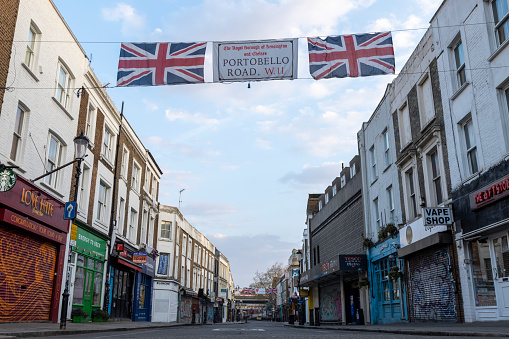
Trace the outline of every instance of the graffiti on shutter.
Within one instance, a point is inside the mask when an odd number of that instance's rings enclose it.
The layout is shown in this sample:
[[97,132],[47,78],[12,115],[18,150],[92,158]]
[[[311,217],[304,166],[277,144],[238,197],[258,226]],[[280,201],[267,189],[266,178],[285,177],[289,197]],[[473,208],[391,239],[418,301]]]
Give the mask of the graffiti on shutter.
[[457,320],[456,304],[455,299],[455,282],[453,276],[450,256],[447,247],[424,251],[409,259],[409,296],[410,316],[412,321],[419,320]]
[[320,313],[321,321],[342,321],[342,316],[341,295],[340,284],[338,283],[332,285],[320,287]]

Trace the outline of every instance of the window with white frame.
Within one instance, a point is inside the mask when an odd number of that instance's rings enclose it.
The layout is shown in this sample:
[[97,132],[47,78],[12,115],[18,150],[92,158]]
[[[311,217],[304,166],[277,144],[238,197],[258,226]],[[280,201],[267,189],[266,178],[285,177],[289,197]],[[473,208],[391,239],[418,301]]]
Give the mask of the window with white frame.
[[122,197],[120,197],[119,210],[118,234],[123,234],[125,219],[125,199]]
[[134,161],[133,160],[132,174],[132,178],[131,183],[132,189],[139,192],[140,187],[140,183],[141,169],[139,165]]
[[341,180],[340,184],[342,189],[346,184],[346,175],[343,174],[341,177],[340,181]]
[[107,200],[109,187],[101,180],[99,184],[99,188],[98,195],[97,204],[96,219],[104,223],[107,221]]
[[136,239],[136,229],[138,218],[138,214],[136,210],[132,208],[131,209],[131,210],[129,222],[129,230],[128,239],[133,243],[135,243]]
[[190,237],[189,236],[188,241],[187,254],[187,258],[189,258],[189,260],[190,260],[192,252],[192,238]]
[[148,236],[147,243],[149,247],[153,247],[154,229],[154,225],[155,219],[153,215],[150,215],[149,222]]
[[478,172],[479,170],[478,166],[476,142],[474,132],[472,119],[469,119],[463,126],[463,133],[465,142],[466,156],[468,173],[471,175]]
[[150,189],[151,175],[151,171],[147,169],[145,173],[145,177],[144,188],[148,191]]
[[89,139],[91,143],[93,143],[95,139],[95,129],[96,113],[96,109],[92,103],[89,103],[86,121],[85,130],[85,134]]
[[319,212],[321,210],[323,206],[322,201],[323,200],[319,200]]
[[127,178],[127,174],[129,158],[129,150],[124,146],[122,154],[121,171],[121,176],[125,178]]
[[509,11],[508,0],[492,0],[491,2],[492,6],[493,14],[495,25],[495,33],[497,42],[497,46],[499,46],[505,41],[506,41],[509,36]]
[[146,236],[147,238],[147,227],[148,217],[148,213],[146,209],[143,209],[142,216],[142,222],[140,232],[140,243],[147,243]]
[[81,174],[79,186],[78,207],[79,210],[84,211],[87,209],[88,205],[89,191],[90,193],[89,182],[91,169],[90,168],[86,163],[83,163],[82,174]]
[[187,235],[184,234],[182,240],[182,254],[185,255],[186,255],[187,243]]
[[171,234],[172,222],[170,221],[161,221],[161,238],[163,238],[171,240]]
[[113,160],[113,146],[115,137],[114,136],[111,130],[107,127],[105,127],[104,132],[102,147],[102,154],[106,160],[110,161],[111,163]]
[[156,197],[157,191],[157,186],[158,182],[155,175],[154,174],[152,181],[151,191],[151,195],[154,197]]
[[[50,172],[54,170],[61,165],[63,155],[64,151],[64,146],[58,138],[52,134],[49,135],[47,158],[46,163],[46,171]],[[44,178],[46,184],[56,189],[58,183],[59,177],[59,170],[49,175]]]
[[332,188],[332,193],[334,197],[337,193],[337,186],[335,183]]
[[26,113],[26,109],[19,104],[18,104],[15,121],[12,144],[11,148],[10,159],[14,161],[18,161],[21,154],[21,148],[23,139],[22,138],[23,134],[23,130],[25,119]]
[[393,197],[393,193],[392,186],[389,186],[387,189],[387,195],[389,206],[389,216],[390,222],[395,224],[396,223],[395,216],[395,210]]
[[40,32],[33,22],[30,26],[28,35],[26,53],[25,58],[25,62],[24,62],[27,67],[32,70],[35,68],[36,56],[36,44],[38,44],[39,36],[40,36]]
[[384,155],[385,167],[388,167],[390,164],[390,153],[389,134],[387,128],[382,134],[383,143],[384,147]]
[[161,253],[159,256],[158,260],[158,265],[157,274],[162,275],[167,275],[168,273],[169,261],[169,257],[170,257],[169,253]]
[[59,62],[58,67],[58,73],[57,77],[56,86],[55,98],[63,107],[67,109],[70,100],[71,84],[72,79],[70,71],[67,68],[63,63]]
[[418,87],[418,94],[419,106],[421,118],[421,126],[425,126],[435,115],[433,98],[431,81],[430,77],[427,73],[424,78]]
[[460,39],[455,45],[453,49],[454,53],[454,56],[456,72],[457,84],[458,88],[462,86],[462,85],[466,83],[466,77],[465,62],[462,42]]
[[381,226],[381,218],[379,208],[379,202],[378,198],[375,198],[373,201],[375,215],[374,216],[375,221],[376,229],[379,230]]
[[377,179],[376,159],[375,149],[374,146],[372,146],[369,151],[370,152],[371,164],[371,174],[372,180],[373,182],[376,178]]
[[196,243],[194,246],[194,256],[193,258],[194,262],[198,262],[198,246]]
[[427,159],[429,163],[428,168],[429,174],[428,174],[430,181],[429,183],[431,187],[430,192],[432,194],[431,198],[432,200],[431,202],[432,206],[437,206],[442,203],[444,199],[443,195],[442,186],[442,180],[440,160],[438,151],[437,147],[427,154]]
[[325,203],[326,205],[329,201],[329,194],[327,193],[325,193]]
[[411,168],[405,173],[406,185],[406,200],[408,212],[408,219],[412,220],[417,217],[417,201],[415,181],[415,177],[413,168]]
[[356,170],[355,163],[353,163],[350,168],[350,177],[353,178],[356,174]]
[[403,107],[398,110],[398,119],[399,123],[400,137],[401,147],[403,148],[410,142],[412,137],[411,134],[411,129],[409,111],[408,105],[406,103]]

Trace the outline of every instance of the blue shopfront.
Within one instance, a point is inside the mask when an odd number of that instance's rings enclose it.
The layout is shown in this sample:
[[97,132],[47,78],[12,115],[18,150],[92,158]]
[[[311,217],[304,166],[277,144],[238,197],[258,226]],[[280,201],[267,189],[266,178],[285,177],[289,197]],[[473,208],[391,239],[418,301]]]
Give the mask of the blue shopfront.
[[398,258],[397,252],[400,246],[399,233],[398,235],[368,249],[369,276],[370,284],[370,296],[371,324],[386,324],[402,322],[407,322],[404,279],[401,272],[403,272],[403,261]]
[[135,285],[135,289],[133,313],[133,321],[151,321],[152,301],[152,286],[155,273],[155,260],[153,255],[149,252],[146,263],[141,264],[142,268],[141,272],[136,272]]

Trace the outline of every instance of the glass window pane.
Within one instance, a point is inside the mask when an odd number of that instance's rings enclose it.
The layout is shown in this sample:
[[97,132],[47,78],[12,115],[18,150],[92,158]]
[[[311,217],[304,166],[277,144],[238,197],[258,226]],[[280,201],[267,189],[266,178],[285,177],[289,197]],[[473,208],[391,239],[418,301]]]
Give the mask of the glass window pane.
[[473,262],[474,286],[476,297],[476,306],[497,306],[491,263],[491,258],[489,248],[489,244],[487,241],[481,242],[477,241],[471,243]]
[[93,305],[100,305],[101,299],[102,276],[102,274],[98,273],[97,273],[95,273],[94,280],[93,299]]
[[[84,287],[85,281],[85,269],[81,267],[77,267],[75,277],[74,287],[73,304],[82,304],[83,302]],[[79,257],[78,255],[78,259],[79,261]]]
[[507,236],[493,240],[493,242],[497,267],[496,269],[497,273],[497,278],[509,277],[509,254],[507,240]]
[[93,259],[89,258],[87,258],[87,268],[92,269],[94,269],[95,261]]
[[103,263],[99,261],[96,261],[95,266],[95,270],[101,272],[103,271]]
[[139,308],[145,308],[145,292],[146,286],[144,285],[140,285],[139,303]]
[[85,257],[83,255],[79,254],[78,253],[77,260],[77,265],[81,266],[85,266]]

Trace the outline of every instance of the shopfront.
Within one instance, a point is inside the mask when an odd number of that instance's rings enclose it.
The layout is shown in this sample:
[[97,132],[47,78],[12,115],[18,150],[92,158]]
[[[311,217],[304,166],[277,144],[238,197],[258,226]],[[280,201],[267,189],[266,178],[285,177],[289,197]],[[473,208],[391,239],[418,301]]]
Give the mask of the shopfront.
[[133,321],[151,321],[152,309],[152,300],[153,280],[155,276],[155,260],[152,254],[146,256],[146,262],[141,264],[142,268],[142,271],[136,273],[136,280],[134,306],[134,312]]
[[505,161],[485,172],[470,183],[453,192],[453,198],[455,202],[453,211],[457,226],[457,248],[458,254],[461,259],[460,272],[462,279],[463,299],[471,305],[470,309],[465,309],[465,315],[466,321],[482,321],[505,320],[509,319],[509,188],[509,161]]
[[64,219],[64,204],[59,200],[18,175],[13,187],[2,187],[2,190],[9,189],[0,193],[0,321],[6,322],[27,321],[51,321],[55,324],[59,318],[59,302],[62,291],[63,270],[65,258],[67,235],[70,223]]
[[105,237],[101,237],[87,230],[86,226],[75,224],[71,225],[71,234],[76,234],[70,238],[76,238],[74,247],[72,245],[72,261],[75,265],[74,274],[74,280],[72,296],[72,309],[81,309],[91,315],[93,311],[101,308],[104,284],[104,275],[107,243]]
[[421,218],[400,230],[400,241],[401,247],[398,252],[398,256],[405,259],[405,269],[403,273],[406,284],[409,322],[426,321],[454,322],[461,321],[461,296],[456,287],[459,279],[457,271],[457,259],[454,249],[451,231],[444,225],[425,226]]
[[389,275],[390,272],[403,272],[403,261],[398,258],[397,251],[400,246],[399,234],[396,238],[391,238],[373,247],[368,249],[369,273],[369,298],[371,301],[371,306],[370,311],[372,324],[387,324],[403,322],[407,319],[406,315],[404,279],[398,277],[394,274]]

